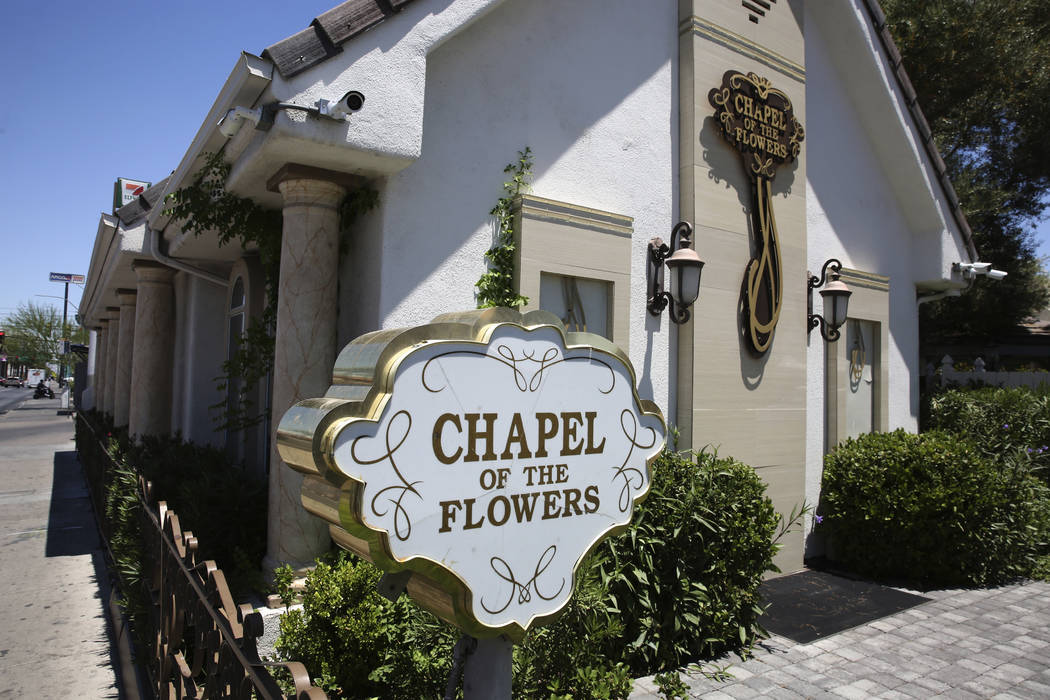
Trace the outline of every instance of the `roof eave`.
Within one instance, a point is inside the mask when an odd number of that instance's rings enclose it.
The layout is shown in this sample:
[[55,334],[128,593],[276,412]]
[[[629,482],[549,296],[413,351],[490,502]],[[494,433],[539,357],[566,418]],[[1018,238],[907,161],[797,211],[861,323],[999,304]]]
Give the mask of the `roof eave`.
[[[218,123],[232,108],[239,106],[249,106],[254,107],[272,80],[274,69],[273,63],[265,59],[243,51],[182,159],[169,178],[161,197],[162,201],[170,194],[187,184],[201,167],[201,154],[220,151],[229,140],[218,131]],[[162,205],[151,210],[147,222],[150,229],[162,230],[167,226],[169,219]]]

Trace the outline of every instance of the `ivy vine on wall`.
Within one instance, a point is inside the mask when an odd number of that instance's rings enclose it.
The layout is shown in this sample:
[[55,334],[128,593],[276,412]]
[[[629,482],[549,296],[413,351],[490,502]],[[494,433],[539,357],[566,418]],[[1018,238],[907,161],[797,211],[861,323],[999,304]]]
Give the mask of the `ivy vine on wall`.
[[512,176],[503,184],[504,194],[489,213],[496,218],[497,229],[495,245],[484,254],[490,266],[477,282],[477,308],[502,307],[518,308],[528,303],[528,299],[518,293],[514,286],[515,256],[514,200],[529,191],[533,175],[532,171],[533,159],[530,147],[526,147],[523,151],[519,151],[517,160],[504,167],[504,172]]
[[[255,406],[249,397],[252,390],[271,373],[273,367],[283,216],[281,211],[265,208],[251,200],[228,192],[225,183],[231,168],[220,152],[204,154],[204,164],[190,184],[169,194],[166,215],[181,221],[182,229],[197,236],[213,231],[217,233],[220,246],[235,243],[245,250],[256,249],[264,279],[266,304],[260,317],[251,319],[236,349],[222,365],[223,375],[216,379],[218,391],[225,396],[229,387],[241,386],[239,401],[221,401],[209,407],[216,412],[220,430],[236,430],[249,427],[270,418],[265,406]],[[375,207],[378,202],[378,191],[363,186],[346,197],[340,206],[340,254],[345,253],[349,225],[358,216]]]

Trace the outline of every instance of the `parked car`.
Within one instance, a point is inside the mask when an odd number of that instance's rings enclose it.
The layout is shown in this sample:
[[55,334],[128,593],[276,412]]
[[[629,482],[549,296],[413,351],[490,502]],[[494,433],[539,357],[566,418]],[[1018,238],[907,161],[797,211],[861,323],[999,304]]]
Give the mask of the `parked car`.
[[4,386],[13,387],[25,387],[25,380],[19,377],[7,377],[0,380],[0,385]]

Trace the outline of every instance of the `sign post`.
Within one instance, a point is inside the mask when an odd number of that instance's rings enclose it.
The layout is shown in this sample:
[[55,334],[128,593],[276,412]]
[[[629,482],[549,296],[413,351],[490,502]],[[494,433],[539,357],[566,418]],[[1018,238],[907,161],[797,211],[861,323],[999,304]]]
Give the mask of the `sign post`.
[[[62,330],[64,344],[69,340],[66,333],[68,298],[69,283],[83,284],[85,279],[84,275],[76,274],[50,272],[48,281],[64,283],[64,296]],[[61,365],[60,385],[64,384],[67,373],[67,369],[64,359]]]
[[633,369],[625,353],[600,335],[567,332],[558,317],[543,311],[521,314],[507,308],[442,315],[423,327],[369,333],[349,343],[338,357],[327,396],[302,401],[284,413],[277,434],[278,451],[287,464],[306,475],[300,495],[306,509],[328,521],[333,540],[390,573],[407,571],[406,591],[422,606],[479,640],[477,662],[468,662],[464,680],[473,697],[509,697],[510,643],[520,640],[529,628],[552,622],[569,604],[577,566],[604,538],[627,529],[635,505],[647,495],[651,480],[650,466],[663,448],[666,428],[657,405],[638,397]]

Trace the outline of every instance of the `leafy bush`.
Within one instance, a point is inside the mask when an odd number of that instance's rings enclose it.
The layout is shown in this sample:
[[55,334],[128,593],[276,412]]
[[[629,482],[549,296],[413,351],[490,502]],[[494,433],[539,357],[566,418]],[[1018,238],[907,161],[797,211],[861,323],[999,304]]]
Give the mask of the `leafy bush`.
[[[152,483],[155,500],[164,500],[179,516],[182,527],[198,536],[199,559],[213,559],[224,572],[234,594],[264,589],[259,563],[266,551],[267,484],[240,465],[233,464],[222,450],[188,442],[179,437],[145,437],[140,444],[132,443],[125,429],[117,429],[102,415],[95,412],[81,412],[77,425],[77,451],[88,477],[94,499],[102,506],[110,501],[119,502],[126,511],[137,499],[137,480],[139,473]],[[138,531],[138,521],[129,516],[114,520],[119,511],[110,505],[103,527],[112,544],[116,536],[125,545]],[[118,469],[112,469],[110,459],[117,464]]]
[[609,653],[623,649],[624,659],[636,675],[675,669],[691,661],[749,647],[762,632],[757,620],[761,612],[758,588],[764,573],[775,569],[772,559],[778,548],[773,536],[779,521],[758,474],[745,464],[704,452],[695,455],[667,452],[656,461],[650,495],[638,510],[631,528],[622,536],[606,541],[598,552],[597,563],[609,592],[610,608],[621,611],[624,632]]
[[127,462],[137,468],[152,483],[156,500],[165,500],[179,516],[183,529],[191,531],[199,538],[199,559],[213,559],[224,572],[232,591],[236,593],[265,588],[258,565],[265,554],[267,530],[267,483],[241,465],[233,463],[222,449],[187,442],[179,436],[144,437],[140,443],[127,445]]
[[139,653],[148,649],[151,639],[148,606],[143,587],[143,543],[141,533],[141,506],[138,497],[138,473],[126,464],[122,447],[121,434],[101,414],[80,412],[75,424],[75,434],[77,453],[86,474],[93,505],[115,570],[120,595],[120,604],[130,619],[134,642]]
[[452,649],[458,636],[452,628],[416,606],[404,595],[392,603],[375,591],[382,572],[372,565],[340,552],[331,562],[321,561],[306,579],[302,608],[292,608],[281,619],[277,648],[283,658],[302,661],[310,671],[315,683],[335,698],[399,698],[415,700],[441,696],[451,667]]
[[891,433],[871,434],[847,441],[825,458],[821,530],[829,534],[835,558],[859,573],[877,577],[902,577],[924,585],[988,585],[1030,574],[1046,550],[1050,528],[1050,491],[1017,460],[991,461],[969,442],[953,434],[935,431],[916,436],[900,430]]
[[[514,697],[575,698],[623,698],[630,692],[632,676],[647,675],[732,651],[746,650],[762,632],[758,620],[761,610],[758,589],[763,573],[773,569],[777,517],[754,470],[738,462],[703,453],[695,455],[666,452],[655,463],[652,489],[626,533],[606,541],[580,566],[574,595],[563,614],[551,625],[531,630],[514,650]],[[314,682],[341,697],[425,698],[442,696],[457,634],[405,598],[391,604],[374,591],[380,574],[374,566],[342,555],[331,564],[322,563],[308,576],[302,611],[293,610],[282,618],[278,649],[283,658],[302,660],[316,677]]]
[[951,390],[931,396],[929,403],[929,427],[956,433],[969,438],[987,455],[996,458],[1000,455],[1019,452],[1019,457],[1031,459],[1031,467],[1037,475],[1050,483],[1050,390],[1044,388],[1037,390],[1021,387],[1017,388],[983,388],[971,390]]
[[547,697],[553,700],[595,698],[626,698],[632,687],[631,672],[622,659],[622,643],[623,625],[620,615],[609,607],[608,590],[602,584],[598,569],[592,557],[582,563],[577,579],[576,590],[565,611],[553,624],[531,630],[514,651],[514,697],[533,698]]

